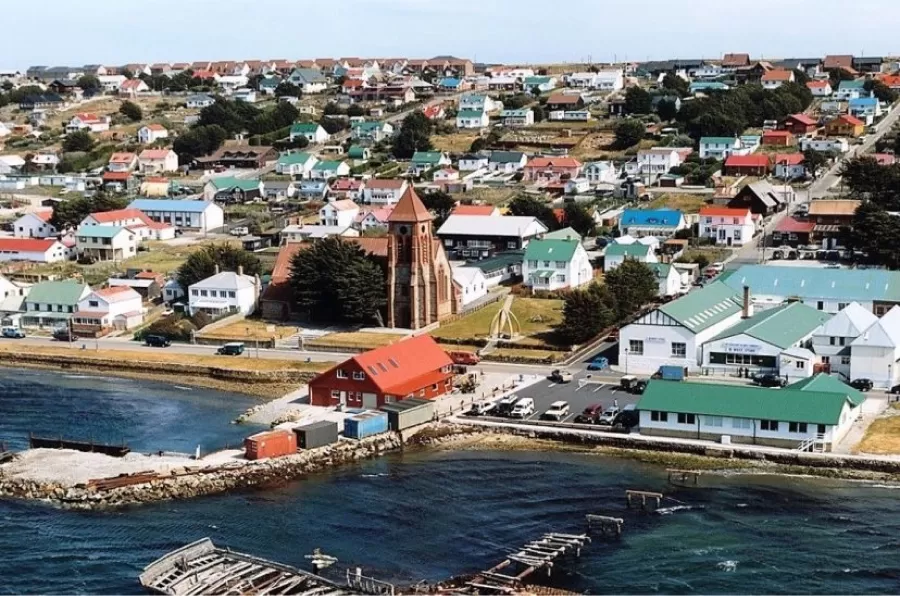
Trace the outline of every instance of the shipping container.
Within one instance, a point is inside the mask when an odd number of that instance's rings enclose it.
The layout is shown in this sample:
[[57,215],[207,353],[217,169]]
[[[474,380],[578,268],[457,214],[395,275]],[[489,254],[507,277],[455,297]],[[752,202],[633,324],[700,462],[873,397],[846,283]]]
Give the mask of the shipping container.
[[345,420],[344,429],[344,435],[349,438],[361,439],[388,431],[388,418],[386,412],[374,411],[365,411],[350,417]]
[[283,430],[275,430],[260,433],[247,437],[244,441],[245,453],[245,457],[250,460],[255,460],[283,456],[297,452],[297,438],[294,432]]
[[312,449],[325,446],[334,443],[338,441],[338,426],[336,422],[330,421],[319,421],[311,424],[293,428],[293,432],[297,435],[297,441],[298,449]]
[[388,424],[391,431],[400,431],[415,426],[431,422],[434,418],[434,401],[415,399],[401,400],[403,401],[383,405],[380,409],[388,414]]
[[664,380],[681,381],[687,376],[687,368],[682,366],[668,365],[659,366],[658,372],[652,378],[660,378]]

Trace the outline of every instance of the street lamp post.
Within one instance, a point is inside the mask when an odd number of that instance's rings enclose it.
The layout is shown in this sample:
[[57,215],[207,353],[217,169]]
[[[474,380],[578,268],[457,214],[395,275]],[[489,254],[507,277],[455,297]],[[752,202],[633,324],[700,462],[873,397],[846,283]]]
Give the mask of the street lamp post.
[[625,357],[625,373],[627,376],[628,372],[628,357],[630,350],[626,348],[624,351]]

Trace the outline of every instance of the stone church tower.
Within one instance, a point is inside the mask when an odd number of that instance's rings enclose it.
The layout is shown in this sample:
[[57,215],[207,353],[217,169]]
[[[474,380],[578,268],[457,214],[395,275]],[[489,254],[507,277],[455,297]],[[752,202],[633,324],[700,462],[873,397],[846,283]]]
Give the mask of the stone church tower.
[[452,314],[454,290],[450,265],[440,241],[433,237],[433,218],[410,185],[397,204],[388,219],[388,280],[387,326],[392,327],[418,329],[434,323]]

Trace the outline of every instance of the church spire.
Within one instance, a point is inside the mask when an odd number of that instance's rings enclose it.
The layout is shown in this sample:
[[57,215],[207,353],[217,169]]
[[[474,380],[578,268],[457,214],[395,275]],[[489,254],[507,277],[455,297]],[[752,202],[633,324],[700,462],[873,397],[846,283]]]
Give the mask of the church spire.
[[433,216],[424,205],[421,200],[417,195],[411,183],[398,202],[388,218],[388,223],[419,223],[433,220]]

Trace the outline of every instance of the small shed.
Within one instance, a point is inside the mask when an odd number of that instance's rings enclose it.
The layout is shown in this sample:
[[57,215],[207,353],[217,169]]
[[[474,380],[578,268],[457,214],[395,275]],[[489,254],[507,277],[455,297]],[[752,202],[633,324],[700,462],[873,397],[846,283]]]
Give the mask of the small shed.
[[385,404],[380,409],[387,413],[388,423],[389,429],[393,431],[401,431],[411,427],[416,426],[430,422],[434,419],[434,401],[413,398],[404,400],[398,402]]

